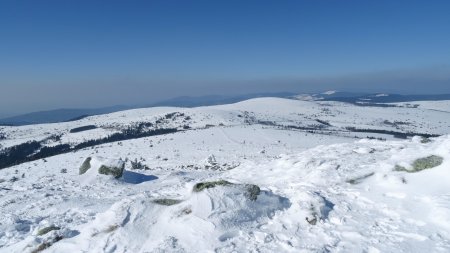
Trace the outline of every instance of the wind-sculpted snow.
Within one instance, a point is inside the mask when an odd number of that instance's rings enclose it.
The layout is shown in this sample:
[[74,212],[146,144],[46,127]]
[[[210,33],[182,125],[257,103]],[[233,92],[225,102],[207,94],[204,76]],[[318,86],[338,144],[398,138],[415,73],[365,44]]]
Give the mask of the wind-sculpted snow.
[[[420,144],[420,138],[416,138],[411,141],[395,142],[384,142],[363,140],[352,144],[340,144],[328,146],[322,146],[308,150],[297,155],[285,156],[266,165],[248,164],[229,172],[227,176],[269,188],[275,193],[287,197],[292,203],[292,207],[276,218],[265,232],[274,236],[280,244],[287,244],[284,250],[294,252],[299,249],[307,249],[312,251],[379,252],[446,252],[450,250],[450,227],[447,221],[450,217],[450,187],[447,182],[450,178],[450,136],[445,136],[429,144]],[[432,154],[445,158],[444,163],[434,168],[414,174],[394,171],[395,165],[400,163],[411,164],[414,160]],[[317,219],[316,225],[312,227],[309,221]],[[354,179],[361,179],[353,183],[348,182]]]
[[[301,251],[322,252],[327,251],[364,252],[448,252],[450,248],[450,227],[447,222],[450,218],[450,136],[446,135],[423,144],[421,138],[399,141],[362,140],[351,143],[324,145],[266,160],[247,159],[234,169],[222,171],[199,170],[162,170],[138,171],[154,178],[138,185],[109,177],[98,176],[88,182],[78,172],[78,167],[74,167],[70,177],[51,175],[58,173],[42,171],[37,181],[26,177],[14,183],[9,182],[2,191],[0,252],[28,252],[45,247],[45,252],[244,252],[297,252]],[[395,170],[395,165],[410,166],[418,159],[432,155],[442,158],[442,163],[432,168],[413,173]],[[195,183],[229,181],[197,192],[193,190]],[[65,155],[49,159],[48,168],[57,168],[53,162],[70,162],[73,156]],[[255,199],[248,198],[246,192],[248,185],[257,185],[261,190]],[[168,206],[158,199],[173,199]],[[80,165],[84,160],[76,158]],[[39,235],[43,228],[47,233]]]
[[[131,199],[119,201],[105,212],[97,215],[95,219],[80,230],[80,235],[63,241],[50,248],[49,252],[70,252],[77,251],[98,252],[113,250],[119,252],[150,252],[155,249],[174,250],[202,251],[215,248],[216,241],[225,241],[240,231],[250,231],[258,225],[258,221],[267,221],[279,211],[289,207],[290,203],[287,199],[265,191],[254,201],[247,199],[239,187],[221,186],[214,189],[209,189],[199,193],[193,193],[187,192],[187,198],[178,204],[169,206],[161,205],[152,202],[150,196],[144,195],[137,195]],[[165,245],[165,241],[169,240],[173,237],[179,245]]]

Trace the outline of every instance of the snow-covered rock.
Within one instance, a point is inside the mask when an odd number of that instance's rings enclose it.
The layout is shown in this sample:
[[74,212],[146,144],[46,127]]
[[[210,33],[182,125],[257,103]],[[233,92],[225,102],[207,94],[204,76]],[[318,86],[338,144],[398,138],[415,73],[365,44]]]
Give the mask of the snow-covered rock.
[[80,175],[87,173],[91,176],[95,176],[96,173],[104,175],[110,175],[118,178],[122,177],[125,166],[125,162],[121,159],[109,159],[101,157],[87,157],[80,167],[79,172]]

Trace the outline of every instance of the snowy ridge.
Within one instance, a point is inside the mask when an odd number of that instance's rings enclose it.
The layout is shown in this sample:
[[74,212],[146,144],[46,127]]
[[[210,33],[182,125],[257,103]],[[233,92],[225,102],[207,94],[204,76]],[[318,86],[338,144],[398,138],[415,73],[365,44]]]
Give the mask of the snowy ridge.
[[[448,116],[448,109],[436,110],[435,108],[448,108],[448,101],[434,101],[420,102],[425,105],[415,108],[405,106],[393,107],[366,107],[340,102],[326,101],[305,101],[277,98],[257,98],[229,105],[212,106],[193,108],[159,107],[153,108],[135,109],[108,114],[88,117],[77,121],[60,123],[22,126],[18,127],[0,127],[0,134],[7,136],[0,140],[0,149],[9,147],[30,141],[36,140],[40,141],[49,139],[45,145],[50,146],[61,144],[75,145],[84,141],[98,139],[119,132],[127,127],[134,126],[140,123],[153,123],[151,129],[160,128],[174,128],[181,129],[185,126],[195,129],[222,124],[226,126],[236,126],[251,123],[256,124],[261,121],[275,122],[280,125],[293,125],[303,127],[315,127],[318,119],[327,122],[335,128],[330,129],[338,132],[347,131],[346,127],[354,127],[405,132],[437,134],[438,135],[450,133],[450,124],[442,120]],[[98,129],[74,133],[70,133],[71,129],[88,125],[95,125]],[[166,120],[165,116],[175,113],[179,113],[173,118]],[[401,124],[390,124],[385,122],[400,122]],[[51,140],[55,136],[60,136],[59,140]]]

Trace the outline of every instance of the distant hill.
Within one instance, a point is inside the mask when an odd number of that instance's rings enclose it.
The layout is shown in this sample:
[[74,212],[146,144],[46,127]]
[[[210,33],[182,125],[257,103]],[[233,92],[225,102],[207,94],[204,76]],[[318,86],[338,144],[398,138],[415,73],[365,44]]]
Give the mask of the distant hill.
[[0,119],[0,125],[12,125],[16,126],[34,124],[53,123],[76,120],[87,116],[94,115],[104,114],[118,111],[123,110],[129,109],[132,107],[124,106],[114,106],[110,107],[101,108],[93,109],[60,109],[44,111],[28,113],[26,114]]
[[191,107],[226,104],[238,102],[252,98],[265,97],[277,97],[286,98],[294,95],[294,93],[281,92],[283,93],[263,93],[229,96],[214,95],[197,97],[189,97],[187,96],[174,98],[162,101],[156,103],[138,106],[116,106],[93,109],[59,109],[46,111],[34,112],[7,118],[0,119],[0,125],[18,126],[23,125],[53,123],[77,120],[89,116],[110,113],[130,109],[162,106],[185,107]]
[[411,95],[389,94],[382,93],[376,94],[363,94],[352,96],[351,93],[346,93],[342,94],[340,93],[336,93],[331,96],[324,96],[322,100],[337,101],[352,103],[386,103],[404,102],[419,101],[431,101],[446,100],[450,100],[450,94],[444,94],[422,95]]
[[184,96],[182,97],[178,97],[158,102],[146,107],[165,106],[188,107],[206,106],[227,104],[234,103],[254,98],[265,97],[272,97],[287,98],[291,97],[295,95],[295,93],[285,92],[280,92],[278,93],[259,93],[239,95],[229,96],[218,95],[214,95],[195,97]]
[[254,98],[265,97],[270,97],[289,98],[303,100],[313,100],[338,101],[359,104],[364,103],[369,104],[416,101],[435,100],[450,100],[450,94],[432,95],[410,95],[388,94],[374,94],[328,91],[323,93],[299,94],[287,92],[271,93],[259,93],[239,95],[231,95],[227,96],[221,95],[214,95],[195,97],[186,96],[178,97],[150,104],[137,106],[123,106],[123,105],[92,109],[61,109],[36,112],[0,119],[0,125],[11,125],[16,126],[33,124],[52,123],[77,120],[89,116],[109,113],[136,108],[142,108],[163,106],[182,107],[192,107],[218,105],[234,103]]

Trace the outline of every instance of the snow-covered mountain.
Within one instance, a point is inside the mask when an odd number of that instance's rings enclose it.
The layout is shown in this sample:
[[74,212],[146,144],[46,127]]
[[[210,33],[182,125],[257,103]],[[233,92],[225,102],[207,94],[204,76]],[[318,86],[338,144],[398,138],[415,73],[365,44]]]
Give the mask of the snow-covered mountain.
[[292,97],[295,93],[283,92],[279,92],[277,93],[256,93],[237,95],[215,95],[191,97],[187,96],[177,97],[153,103],[149,103],[137,105],[119,105],[102,108],[88,109],[60,109],[45,111],[41,111],[18,115],[5,118],[0,118],[0,125],[15,126],[49,123],[53,123],[73,121],[89,116],[97,115],[132,109],[167,106],[178,107],[185,107],[189,108],[193,107],[218,105],[234,103],[254,98],[265,97],[276,97],[285,98]]
[[163,107],[131,110],[89,117],[70,122],[12,127],[0,127],[0,215],[0,252],[334,252],[450,252],[450,185],[450,101],[434,101],[395,103],[369,107],[335,101],[305,101],[277,98],[259,98],[228,105],[188,108]]

